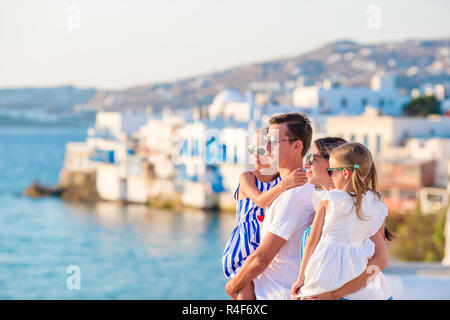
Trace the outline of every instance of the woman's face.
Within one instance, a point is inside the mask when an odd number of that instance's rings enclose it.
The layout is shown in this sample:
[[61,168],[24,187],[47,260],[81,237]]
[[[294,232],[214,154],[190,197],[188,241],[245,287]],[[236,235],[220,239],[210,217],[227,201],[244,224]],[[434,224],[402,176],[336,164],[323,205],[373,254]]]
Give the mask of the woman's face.
[[329,166],[329,161],[321,156],[316,144],[313,144],[309,153],[308,158],[312,154],[314,154],[314,159],[311,165],[307,159],[305,166],[307,179],[309,183],[316,185],[325,186],[329,186],[332,182],[332,178],[328,175],[327,170]]

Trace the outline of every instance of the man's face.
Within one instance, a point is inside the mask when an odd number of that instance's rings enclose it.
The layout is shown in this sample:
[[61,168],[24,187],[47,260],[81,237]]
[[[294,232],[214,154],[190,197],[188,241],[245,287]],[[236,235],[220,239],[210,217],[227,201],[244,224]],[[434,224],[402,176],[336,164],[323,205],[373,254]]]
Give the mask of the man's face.
[[286,164],[295,152],[299,152],[297,148],[300,141],[287,141],[291,139],[287,134],[288,129],[286,123],[280,124],[274,124],[270,125],[268,133],[268,137],[273,137],[273,141],[268,143],[266,147],[270,158],[271,164],[275,166],[282,167]]

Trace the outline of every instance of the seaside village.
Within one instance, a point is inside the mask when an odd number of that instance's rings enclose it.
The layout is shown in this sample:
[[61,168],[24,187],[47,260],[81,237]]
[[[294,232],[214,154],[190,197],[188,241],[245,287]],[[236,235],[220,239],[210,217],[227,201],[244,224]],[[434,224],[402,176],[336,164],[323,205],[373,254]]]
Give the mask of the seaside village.
[[[390,211],[402,214],[419,207],[424,214],[436,212],[448,206],[450,186],[450,126],[448,88],[444,85],[430,85],[413,90],[410,95],[401,95],[395,89],[393,76],[382,74],[374,74],[369,87],[340,87],[327,79],[312,86],[305,86],[301,77],[290,90],[278,82],[251,83],[247,92],[239,92],[233,89],[224,89],[217,94],[209,106],[180,111],[170,111],[166,109],[156,115],[149,112],[97,112],[95,126],[88,129],[86,142],[71,142],[66,145],[65,161],[60,176],[60,185],[69,189],[84,185],[85,195],[71,195],[75,197],[96,197],[103,200],[139,203],[166,207],[181,206],[209,209],[234,210],[235,204],[233,197],[240,173],[251,168],[247,147],[252,140],[248,133],[268,125],[268,121],[272,115],[286,112],[305,112],[311,120],[314,134],[313,140],[324,136],[340,136],[349,141],[356,141],[366,144],[376,160],[379,177],[379,188]],[[435,115],[424,118],[401,116],[403,106],[413,98],[432,94],[440,101],[444,116]],[[272,96],[283,90],[285,104],[273,104]],[[445,259],[450,259],[448,251]]]

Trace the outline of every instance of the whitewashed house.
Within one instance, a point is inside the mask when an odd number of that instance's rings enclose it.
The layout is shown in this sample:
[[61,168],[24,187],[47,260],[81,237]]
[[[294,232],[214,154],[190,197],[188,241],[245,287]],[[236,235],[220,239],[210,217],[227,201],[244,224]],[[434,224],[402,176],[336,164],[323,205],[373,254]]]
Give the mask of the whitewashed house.
[[[424,178],[421,183],[419,178],[415,188],[419,188],[419,194],[414,190],[407,191],[406,184],[402,187],[399,181],[395,187],[403,188],[400,192],[406,196],[403,200],[412,199],[420,200],[420,205],[423,212],[435,212],[448,205],[448,160],[450,156],[450,117],[430,116],[426,118],[414,117],[402,117],[380,116],[377,109],[367,108],[366,112],[360,116],[331,116],[326,119],[327,135],[342,137],[348,141],[355,141],[365,144],[371,152],[377,162],[386,164],[380,170],[397,170],[401,167],[410,172],[409,177],[421,166],[428,172],[422,172]],[[378,172],[382,174],[386,172]]]
[[147,180],[149,181],[148,197],[154,199],[159,198],[168,200],[172,198],[179,188],[175,179],[176,170],[172,156],[176,147],[176,133],[179,128],[182,127],[187,120],[185,116],[167,114],[163,116],[149,119],[147,123],[139,129],[135,136],[138,142],[138,153],[145,162],[149,164],[150,173],[148,172]]
[[184,188],[182,198],[182,203],[189,206],[206,208],[217,206],[219,201],[219,193],[226,191],[231,192],[239,176],[238,173],[242,172],[247,159],[247,136],[248,124],[244,122],[220,121],[203,120],[187,123],[180,128],[176,134],[178,140],[176,153],[172,157],[177,169],[177,179],[184,181]]
[[139,157],[134,154],[132,139],[132,134],[145,124],[150,116],[146,114],[110,112],[99,112],[96,117],[95,127],[89,129],[86,144],[91,151],[90,162],[95,163],[96,169],[96,187],[99,194],[102,199],[114,201],[125,201],[143,203],[147,202],[146,186],[146,182],[141,173],[141,163]]
[[358,141],[365,144],[375,157],[384,157],[388,158],[393,155],[395,151],[391,147],[398,147],[405,144],[409,138],[420,138],[424,139],[439,138],[450,138],[450,119],[445,117],[437,116],[430,116],[426,118],[414,117],[396,117],[383,115],[379,115],[378,110],[370,107],[360,116],[330,116],[326,118],[327,135],[339,136],[344,138],[349,141]]
[[363,113],[368,105],[378,109],[381,114],[396,116],[401,115],[403,106],[411,99],[407,96],[398,94],[394,84],[395,77],[383,74],[376,74],[371,78],[371,87],[342,87],[338,85],[333,85],[329,79],[325,79],[321,85],[308,86],[304,86],[299,81],[299,86],[294,90],[293,97],[293,104],[298,107],[311,109],[315,113],[320,113],[332,115],[359,115]]

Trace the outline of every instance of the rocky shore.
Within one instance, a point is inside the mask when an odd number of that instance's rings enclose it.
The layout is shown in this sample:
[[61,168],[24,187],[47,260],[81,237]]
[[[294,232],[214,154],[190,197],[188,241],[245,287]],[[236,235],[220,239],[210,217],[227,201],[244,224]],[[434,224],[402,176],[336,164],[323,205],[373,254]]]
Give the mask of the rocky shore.
[[24,195],[31,197],[58,196],[65,200],[73,201],[92,202],[101,200],[96,190],[95,179],[95,172],[74,172],[65,170],[61,170],[60,177],[58,185],[54,186],[44,186],[37,181],[34,181],[30,186],[25,189]]
[[[29,197],[36,198],[40,197],[53,196],[59,197],[64,200],[90,203],[98,201],[105,201],[100,196],[96,188],[96,174],[94,171],[88,172],[72,171],[63,169],[60,173],[59,181],[57,185],[53,186],[45,186],[37,181],[35,181],[25,189],[24,194]],[[193,209],[197,209],[182,204],[181,198],[181,194],[174,194],[169,197],[166,196],[150,197],[148,199],[147,205],[151,207],[176,210],[180,210],[184,208]],[[211,208],[207,211],[215,211],[217,210],[235,213],[235,206],[234,199],[227,199],[230,197],[224,193],[219,196],[219,206],[216,208]]]

